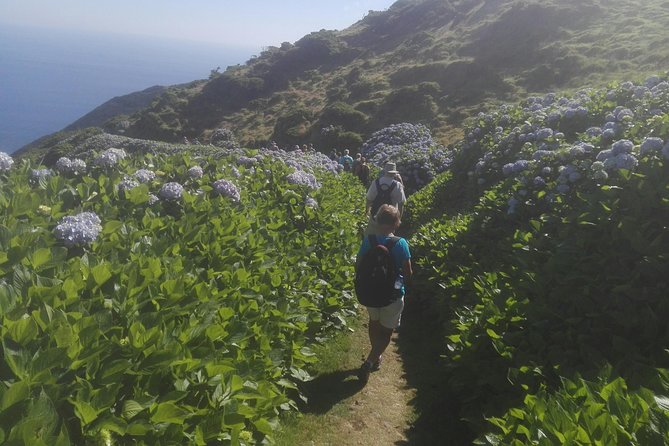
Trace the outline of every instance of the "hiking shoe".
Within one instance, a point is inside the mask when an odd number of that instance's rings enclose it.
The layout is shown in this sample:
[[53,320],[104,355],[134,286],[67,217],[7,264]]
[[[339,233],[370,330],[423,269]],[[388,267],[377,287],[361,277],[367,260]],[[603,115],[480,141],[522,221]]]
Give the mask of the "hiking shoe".
[[365,361],[358,370],[357,375],[358,379],[365,385],[368,381],[371,370],[372,372],[373,364],[369,363],[370,362]]
[[371,371],[374,372],[379,370],[382,362],[382,357],[378,357],[380,358],[375,362],[373,363],[371,367]]

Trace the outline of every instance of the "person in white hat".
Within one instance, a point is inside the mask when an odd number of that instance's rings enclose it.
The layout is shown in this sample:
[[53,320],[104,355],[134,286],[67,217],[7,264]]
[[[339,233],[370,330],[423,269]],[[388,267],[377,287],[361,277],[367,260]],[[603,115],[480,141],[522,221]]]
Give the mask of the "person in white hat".
[[380,229],[375,218],[379,208],[384,204],[388,204],[397,208],[401,217],[403,210],[403,206],[406,199],[400,175],[396,168],[396,164],[392,162],[386,162],[383,167],[382,171],[382,175],[371,184],[367,192],[366,199],[366,214],[369,218],[369,223],[364,235],[375,234],[380,234]]

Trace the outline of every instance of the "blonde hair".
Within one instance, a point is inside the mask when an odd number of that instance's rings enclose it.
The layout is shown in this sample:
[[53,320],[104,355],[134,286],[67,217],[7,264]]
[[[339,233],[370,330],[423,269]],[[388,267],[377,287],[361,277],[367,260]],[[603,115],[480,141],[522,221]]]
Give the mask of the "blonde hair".
[[400,213],[398,209],[394,206],[386,204],[380,206],[375,217],[376,221],[379,225],[388,226],[394,226],[399,225],[400,221]]

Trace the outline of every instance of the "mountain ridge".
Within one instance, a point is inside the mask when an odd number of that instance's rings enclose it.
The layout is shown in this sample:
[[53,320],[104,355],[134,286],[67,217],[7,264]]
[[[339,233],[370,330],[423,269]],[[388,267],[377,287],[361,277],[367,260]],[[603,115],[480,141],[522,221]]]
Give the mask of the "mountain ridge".
[[361,20],[341,31],[322,30],[308,34],[294,43],[271,46],[242,65],[230,66],[223,73],[214,72],[208,81],[167,90],[145,108],[129,116],[112,118],[104,124],[104,130],[133,137],[175,142],[195,138],[206,141],[213,130],[224,126],[232,130],[243,145],[258,147],[275,139],[281,146],[312,142],[322,150],[345,147],[356,148],[373,132],[385,126],[403,121],[426,124],[445,144],[460,138],[463,119],[496,103],[512,101],[532,93],[574,89],[586,84],[598,86],[619,78],[651,74],[666,69],[669,57],[660,50],[669,40],[663,31],[669,24],[669,9],[662,1],[539,0],[399,0],[384,11],[371,11]]

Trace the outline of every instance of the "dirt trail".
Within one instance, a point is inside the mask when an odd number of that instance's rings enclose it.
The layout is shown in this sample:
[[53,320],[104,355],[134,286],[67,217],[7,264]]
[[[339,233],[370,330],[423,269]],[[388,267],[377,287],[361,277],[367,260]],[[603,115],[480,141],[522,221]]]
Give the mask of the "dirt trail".
[[317,377],[307,391],[309,399],[306,422],[316,433],[302,439],[304,444],[316,446],[343,445],[408,445],[407,435],[413,416],[412,400],[415,396],[415,389],[409,387],[406,381],[401,358],[398,352],[398,333],[394,334],[390,345],[384,354],[381,368],[370,375],[367,385],[363,387],[355,373],[369,347],[366,325],[352,334],[352,340],[350,360],[341,371]]
[[338,420],[341,427],[337,430],[341,433],[338,444],[345,445],[390,445],[405,444],[407,440],[406,435],[413,412],[410,403],[415,394],[415,389],[409,388],[405,379],[401,360],[396,342],[398,334],[394,334],[391,344],[384,354],[381,370],[371,374],[367,385],[359,392],[344,402],[349,412],[348,416]]

